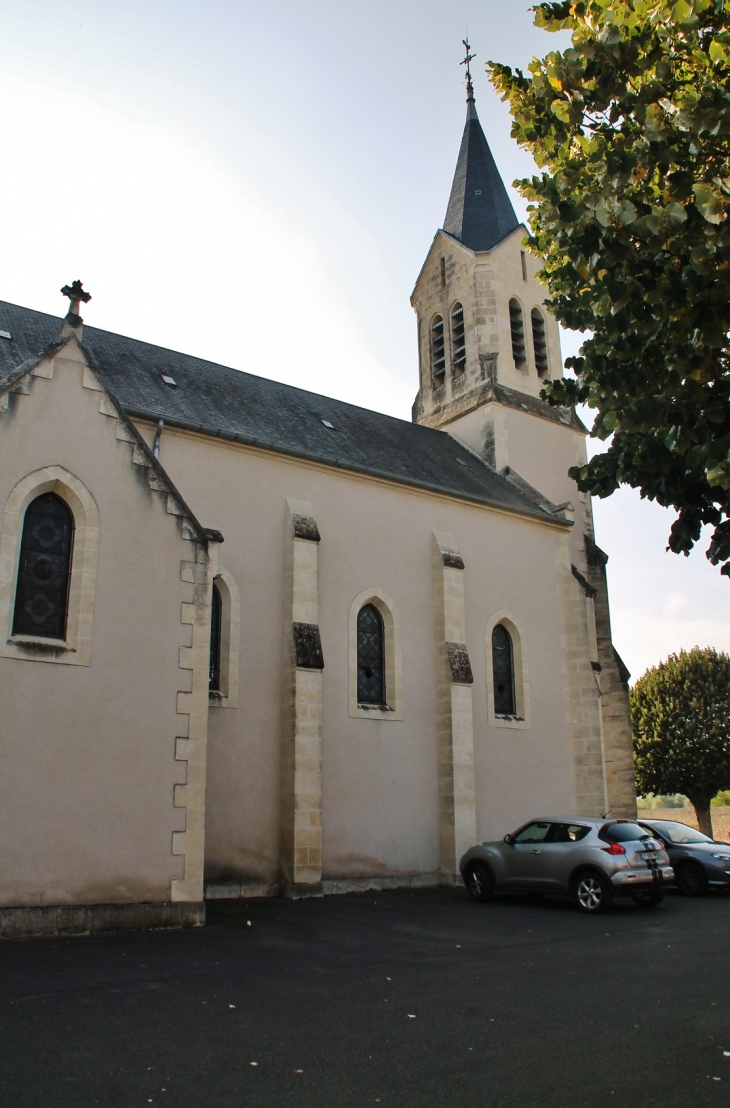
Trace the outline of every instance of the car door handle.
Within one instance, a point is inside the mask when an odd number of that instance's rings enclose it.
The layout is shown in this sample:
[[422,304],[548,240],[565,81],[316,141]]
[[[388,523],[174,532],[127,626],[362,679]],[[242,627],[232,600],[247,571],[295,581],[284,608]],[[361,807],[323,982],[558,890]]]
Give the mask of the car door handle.
[[538,850],[534,850],[530,853],[533,855],[540,855],[542,851]]

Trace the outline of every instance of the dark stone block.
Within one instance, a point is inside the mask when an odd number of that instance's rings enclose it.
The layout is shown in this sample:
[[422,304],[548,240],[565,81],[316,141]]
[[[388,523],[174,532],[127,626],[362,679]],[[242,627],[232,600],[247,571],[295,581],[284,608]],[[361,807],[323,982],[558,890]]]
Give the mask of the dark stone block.
[[18,937],[32,935],[55,934],[56,924],[56,906],[47,907],[29,907],[7,908],[0,909],[1,932],[3,937]]
[[292,513],[292,520],[294,532],[294,537],[319,543],[321,538],[317,523],[313,517],[303,515],[296,513]]
[[324,665],[320,634],[318,625],[294,622],[293,627],[293,632],[296,662],[297,668],[322,670]]
[[458,552],[449,550],[442,550],[442,557],[444,566],[463,570],[465,565],[461,556]]
[[65,934],[93,934],[105,932],[203,926],[205,922],[205,902],[157,902],[151,903],[97,905],[69,905],[38,907],[0,908],[0,933],[5,938]]
[[88,915],[89,911],[87,906],[57,906],[56,911],[56,932],[62,934],[79,934],[88,933],[90,928]]
[[571,565],[571,571],[573,576],[580,584],[584,590],[587,597],[593,599],[597,596],[597,589],[592,586],[574,565]]
[[465,644],[446,642],[446,649],[451,675],[452,682],[458,684],[473,684],[474,680],[467,649]]
[[311,883],[283,882],[281,888],[281,893],[284,898],[292,899],[315,898],[323,897],[323,890],[322,881],[315,883]]

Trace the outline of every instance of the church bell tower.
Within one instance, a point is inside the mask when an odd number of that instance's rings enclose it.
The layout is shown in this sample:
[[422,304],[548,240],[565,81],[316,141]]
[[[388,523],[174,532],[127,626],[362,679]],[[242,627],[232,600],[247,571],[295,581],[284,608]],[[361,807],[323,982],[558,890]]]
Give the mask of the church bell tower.
[[563,376],[558,323],[545,307],[546,290],[536,276],[542,264],[523,247],[527,229],[518,220],[477,115],[469,64],[473,56],[466,41],[467,107],[466,122],[443,227],[437,231],[410,299],[417,315],[420,376],[419,389],[413,408],[413,421],[448,433],[543,507],[573,522],[568,542],[572,586],[585,600],[587,633],[594,676],[600,692],[603,751],[607,797],[612,815],[635,816],[636,805],[626,669],[612,645],[605,563],[608,557],[595,545],[590,497],[578,491],[567,470],[586,463],[586,429],[573,410],[552,407],[539,397],[547,381]]
[[[545,308],[545,290],[536,275],[541,263],[522,246],[527,229],[519,222],[487,141],[477,113],[471,76],[467,67],[467,109],[465,125],[443,227],[437,231],[411,297],[418,321],[420,385],[413,409],[413,421],[451,432],[498,470],[513,464],[519,471],[524,459],[510,456],[497,406],[521,412],[527,410],[553,421],[559,416],[538,398],[546,380],[563,376],[558,325]],[[572,413],[560,413],[561,422],[573,423]]]

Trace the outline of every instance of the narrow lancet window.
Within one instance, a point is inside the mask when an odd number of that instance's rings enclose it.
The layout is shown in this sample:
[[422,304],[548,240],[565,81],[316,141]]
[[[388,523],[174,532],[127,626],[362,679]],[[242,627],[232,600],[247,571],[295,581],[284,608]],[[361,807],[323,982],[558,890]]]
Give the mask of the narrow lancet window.
[[358,703],[362,705],[385,706],[385,692],[384,624],[380,613],[374,605],[368,603],[358,612],[357,629],[357,691]]
[[213,583],[212,594],[210,651],[209,672],[209,690],[217,692],[221,690],[221,641],[222,619],[222,604],[221,597],[218,587]]
[[511,335],[513,357],[517,368],[522,369],[526,368],[526,359],[524,326],[522,309],[519,303],[513,299],[509,304]]
[[535,354],[535,363],[537,371],[540,376],[545,376],[548,372],[548,364],[546,334],[545,322],[543,316],[537,309],[533,309],[531,314],[532,326],[533,342]]
[[451,327],[453,370],[455,376],[464,372],[466,359],[464,312],[463,307],[459,302],[453,306],[451,313]]
[[515,716],[515,693],[513,647],[509,633],[503,625],[497,624],[492,633],[492,656],[494,691],[494,707],[495,715],[508,716]]
[[436,387],[443,385],[444,381],[446,363],[445,358],[445,345],[444,322],[441,316],[437,314],[431,325],[431,355],[433,380]]
[[13,634],[65,640],[70,576],[74,534],[74,521],[71,511],[62,499],[53,493],[45,493],[31,502],[25,513],[21,545],[13,625]]

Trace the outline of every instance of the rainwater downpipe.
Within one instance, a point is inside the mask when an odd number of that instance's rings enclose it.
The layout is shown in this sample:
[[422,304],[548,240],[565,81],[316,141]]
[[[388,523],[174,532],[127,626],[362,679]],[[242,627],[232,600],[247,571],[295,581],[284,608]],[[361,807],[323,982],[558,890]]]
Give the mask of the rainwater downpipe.
[[155,459],[159,459],[160,453],[160,443],[161,437],[164,427],[164,420],[160,419],[158,423],[153,442],[153,455]]

